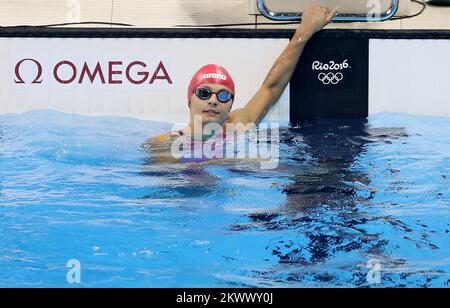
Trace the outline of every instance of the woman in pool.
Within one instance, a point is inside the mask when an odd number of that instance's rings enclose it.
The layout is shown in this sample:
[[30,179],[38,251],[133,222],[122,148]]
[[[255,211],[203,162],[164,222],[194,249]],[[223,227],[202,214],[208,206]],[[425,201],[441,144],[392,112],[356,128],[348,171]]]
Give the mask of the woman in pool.
[[151,139],[149,143],[169,142],[177,137],[190,135],[199,136],[204,140],[211,136],[203,136],[203,130],[204,126],[211,123],[217,123],[226,130],[227,124],[242,124],[246,126],[250,124],[258,124],[265,116],[270,109],[280,98],[291,78],[306,44],[311,37],[329,23],[338,10],[314,5],[305,10],[302,22],[291,41],[272,67],[261,87],[250,101],[243,108],[231,111],[233,105],[235,92],[234,83],[230,75],[225,68],[214,64],[206,65],[195,74],[190,83],[188,93],[188,102],[190,110],[190,124],[183,130],[162,134]]

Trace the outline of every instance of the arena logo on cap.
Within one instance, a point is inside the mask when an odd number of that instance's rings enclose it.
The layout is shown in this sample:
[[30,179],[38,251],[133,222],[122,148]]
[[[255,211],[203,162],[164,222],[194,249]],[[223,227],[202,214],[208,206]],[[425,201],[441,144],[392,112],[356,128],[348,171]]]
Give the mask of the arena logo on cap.
[[204,74],[203,77],[205,79],[220,79],[225,81],[227,80],[227,76],[226,76],[222,74],[211,73],[209,74]]

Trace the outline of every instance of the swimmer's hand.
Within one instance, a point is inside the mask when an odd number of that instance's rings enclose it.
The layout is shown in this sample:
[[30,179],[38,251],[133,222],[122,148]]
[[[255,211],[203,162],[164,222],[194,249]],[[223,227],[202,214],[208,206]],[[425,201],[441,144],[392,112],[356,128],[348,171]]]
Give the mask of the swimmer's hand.
[[317,5],[313,5],[308,7],[303,14],[302,22],[300,26],[303,33],[311,36],[322,29],[331,22],[332,18],[336,15],[338,8],[331,9],[331,8],[324,7]]
[[300,57],[308,40],[317,32],[327,25],[335,15],[338,10],[322,7],[314,4],[305,10],[302,23],[296,32],[293,38],[288,45],[275,62],[260,88],[250,101],[246,104],[244,108],[238,109],[230,113],[228,123],[240,123],[244,125],[258,123],[263,119],[271,108],[279,99],[283,93],[291,79],[296,68]]

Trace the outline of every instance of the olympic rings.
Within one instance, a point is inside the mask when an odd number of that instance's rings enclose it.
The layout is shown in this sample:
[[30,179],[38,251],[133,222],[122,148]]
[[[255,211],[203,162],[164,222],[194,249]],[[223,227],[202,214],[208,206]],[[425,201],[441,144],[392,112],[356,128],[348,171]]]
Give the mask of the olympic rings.
[[325,85],[327,85],[331,84],[336,85],[341,81],[342,81],[344,77],[342,73],[333,73],[331,72],[327,74],[323,73],[321,73],[318,75],[318,79]]

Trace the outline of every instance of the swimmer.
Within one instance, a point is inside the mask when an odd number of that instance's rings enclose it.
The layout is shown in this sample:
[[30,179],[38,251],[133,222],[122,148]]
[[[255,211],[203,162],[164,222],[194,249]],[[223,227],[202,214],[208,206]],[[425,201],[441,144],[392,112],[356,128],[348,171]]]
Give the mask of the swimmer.
[[242,108],[232,111],[235,94],[235,86],[232,78],[226,69],[216,64],[210,64],[203,67],[196,73],[189,84],[187,100],[190,111],[190,123],[185,129],[167,133],[151,138],[148,143],[153,144],[170,142],[181,136],[201,136],[202,142],[212,136],[203,136],[203,127],[210,123],[218,123],[226,133],[227,124],[242,125],[246,127],[250,124],[258,124],[279,99],[290,81],[306,44],[313,35],[327,25],[335,15],[338,10],[314,5],[305,10],[302,22],[296,31],[291,41],[273,65],[260,88],[249,102]]

